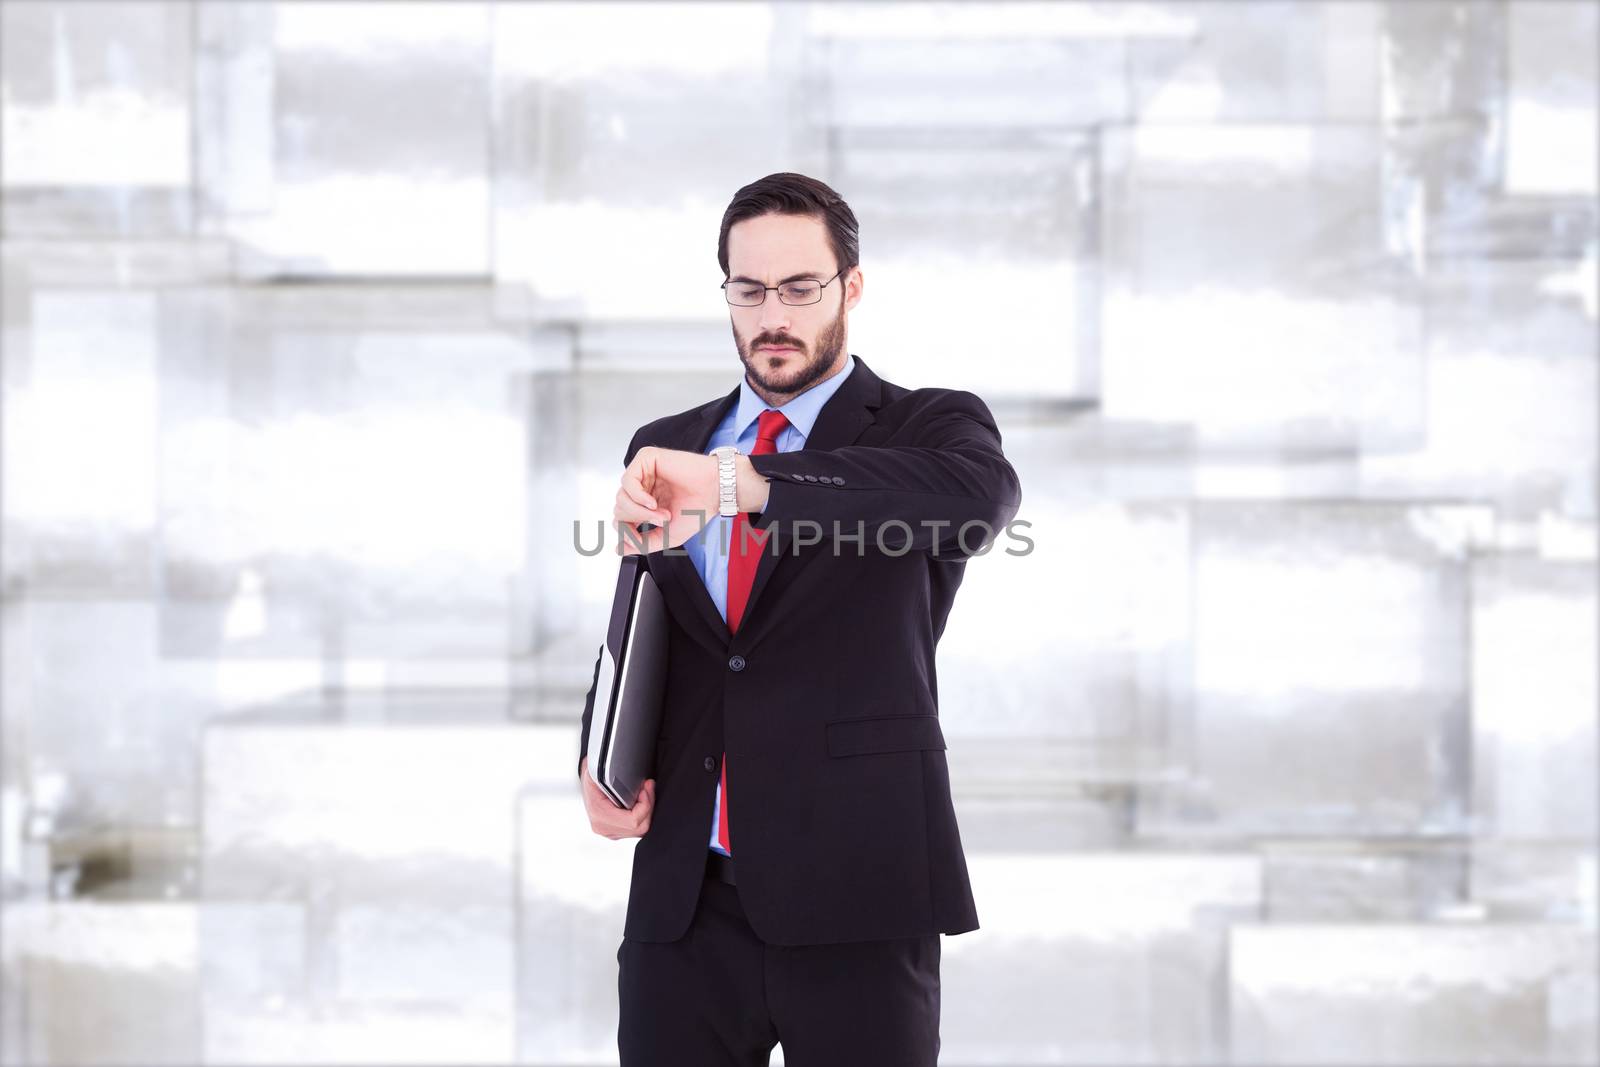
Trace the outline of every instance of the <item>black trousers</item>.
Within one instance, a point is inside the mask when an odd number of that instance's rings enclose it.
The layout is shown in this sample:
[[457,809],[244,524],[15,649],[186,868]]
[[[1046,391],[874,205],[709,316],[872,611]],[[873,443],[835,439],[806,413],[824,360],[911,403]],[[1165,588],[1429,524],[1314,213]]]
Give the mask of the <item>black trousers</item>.
[[624,939],[618,950],[619,1046],[621,1067],[767,1067],[772,1048],[781,1042],[786,1067],[935,1067],[939,1049],[941,935],[822,945],[770,946],[755,937],[742,908],[736,887],[707,874],[689,930],[675,943],[650,943]]

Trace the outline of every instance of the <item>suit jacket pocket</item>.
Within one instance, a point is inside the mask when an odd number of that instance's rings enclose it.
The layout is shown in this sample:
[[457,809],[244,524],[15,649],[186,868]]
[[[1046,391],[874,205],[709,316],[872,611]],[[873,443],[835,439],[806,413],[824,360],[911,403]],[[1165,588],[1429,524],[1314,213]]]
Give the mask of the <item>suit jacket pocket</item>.
[[906,715],[836,720],[826,724],[826,741],[828,754],[835,757],[882,752],[908,751],[922,749],[946,749],[946,744],[937,715],[929,714]]

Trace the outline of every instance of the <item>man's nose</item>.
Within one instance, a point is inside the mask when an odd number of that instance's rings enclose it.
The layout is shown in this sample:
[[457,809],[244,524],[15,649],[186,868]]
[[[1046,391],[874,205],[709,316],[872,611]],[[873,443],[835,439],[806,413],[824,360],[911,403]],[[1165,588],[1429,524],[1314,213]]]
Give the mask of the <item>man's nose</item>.
[[764,332],[787,331],[790,322],[789,311],[790,306],[779,300],[776,292],[769,291],[759,317],[759,327]]

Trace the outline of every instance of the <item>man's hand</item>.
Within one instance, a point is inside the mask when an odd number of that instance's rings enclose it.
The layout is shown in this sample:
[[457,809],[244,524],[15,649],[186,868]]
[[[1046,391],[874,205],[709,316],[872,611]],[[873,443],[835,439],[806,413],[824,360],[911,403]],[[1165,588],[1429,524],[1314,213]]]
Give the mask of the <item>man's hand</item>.
[[613,840],[643,836],[649,829],[655,796],[655,782],[653,778],[646,780],[632,808],[620,809],[593,781],[586,773],[586,755],[580,762],[580,776],[586,809],[594,832]]
[[[622,476],[615,503],[613,520],[619,535],[618,554],[628,555],[680,546],[702,531],[719,512],[718,458],[707,454],[644,445],[637,452]],[[767,480],[753,469],[748,457],[742,455],[735,458],[737,507],[747,511],[764,509],[767,499]],[[658,528],[643,532],[637,529],[639,523],[656,523]]]

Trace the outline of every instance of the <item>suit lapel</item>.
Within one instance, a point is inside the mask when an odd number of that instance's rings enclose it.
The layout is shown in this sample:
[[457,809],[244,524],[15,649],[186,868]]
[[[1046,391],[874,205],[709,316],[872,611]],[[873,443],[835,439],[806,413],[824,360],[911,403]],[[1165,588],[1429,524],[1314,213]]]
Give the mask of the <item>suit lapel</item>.
[[[791,554],[784,527],[771,527],[770,517],[764,513],[755,522],[756,529],[771,529],[762,552],[738,633],[732,635],[687,551],[681,547],[648,556],[651,573],[665,578],[676,590],[679,602],[690,602],[694,616],[702,625],[694,628],[696,640],[721,655],[734,645],[749,649],[771,622],[756,611],[762,593],[779,564],[796,571],[826,548],[827,540],[799,554]],[[852,373],[822,407],[802,451],[827,451],[854,443],[874,420],[873,412],[881,402],[881,381],[858,355]],[[737,385],[730,393],[695,410],[658,442],[664,447],[704,453],[715,428],[737,402],[740,390]]]

